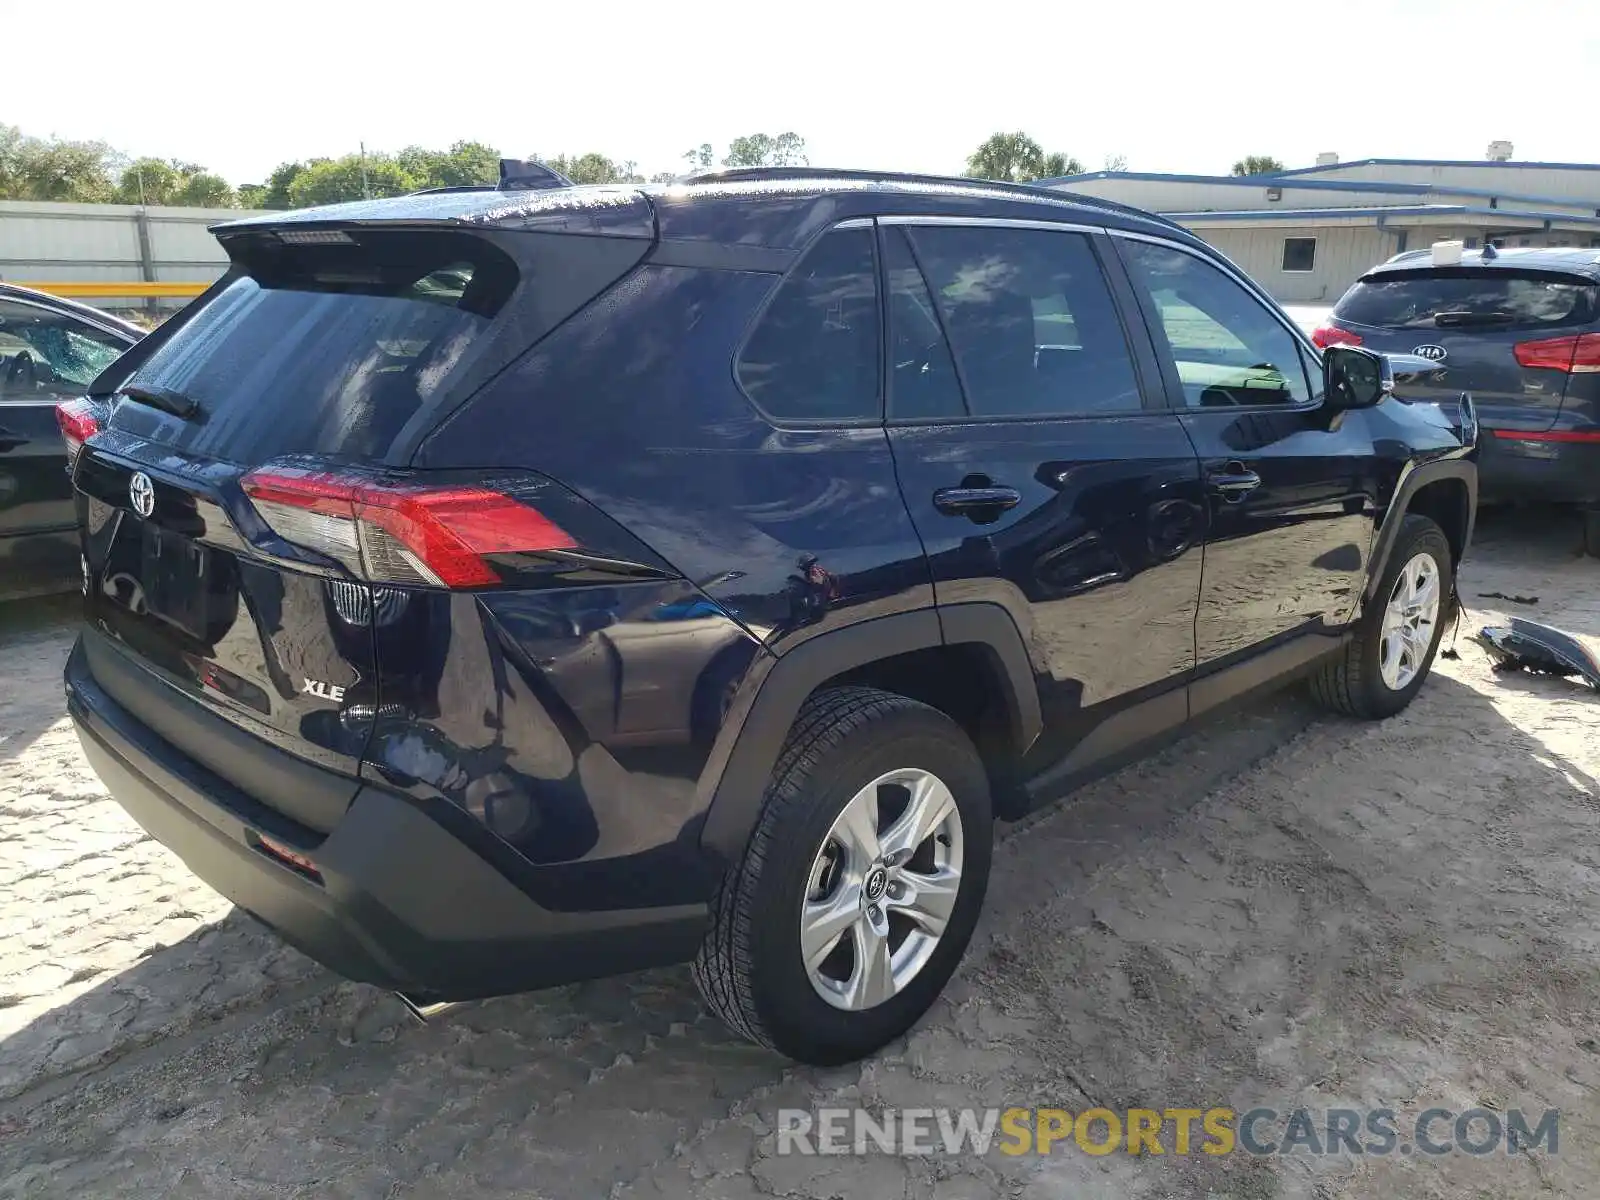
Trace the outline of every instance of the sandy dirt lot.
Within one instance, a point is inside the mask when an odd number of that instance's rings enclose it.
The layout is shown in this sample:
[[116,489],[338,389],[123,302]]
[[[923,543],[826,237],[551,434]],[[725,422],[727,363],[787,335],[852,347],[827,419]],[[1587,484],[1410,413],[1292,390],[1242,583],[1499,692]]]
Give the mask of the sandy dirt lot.
[[[0,630],[0,1196],[732,1198],[741,1197],[1484,1197],[1600,1195],[1600,696],[1567,681],[1492,675],[1482,653],[1464,639],[1404,716],[1373,726],[1326,717],[1292,693],[1218,722],[1003,835],[986,915],[962,972],[918,1030],[870,1062],[832,1071],[798,1069],[735,1040],[701,1012],[686,970],[668,970],[466,1007],[421,1028],[389,996],[332,978],[227,908],[107,800],[61,714],[59,672],[71,640],[70,603],[12,610]],[[1375,1156],[1110,1154],[807,1157],[775,1153],[779,1109],[934,1106],[1393,1108],[1405,1118],[1428,1108],[1561,1109],[1559,1152]],[[1508,607],[1600,640],[1600,563],[1573,555],[1576,531],[1546,515],[1488,522],[1462,576],[1473,627]],[[1487,592],[1539,597],[1536,607],[1480,597]]]

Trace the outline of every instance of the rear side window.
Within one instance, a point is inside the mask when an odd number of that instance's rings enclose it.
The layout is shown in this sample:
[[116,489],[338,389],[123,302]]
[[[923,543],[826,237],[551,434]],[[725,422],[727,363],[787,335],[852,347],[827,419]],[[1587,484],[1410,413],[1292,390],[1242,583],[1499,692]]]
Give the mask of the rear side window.
[[880,416],[878,298],[872,229],[839,229],[824,235],[779,288],[748,338],[737,364],[737,378],[748,396],[765,413],[780,420],[843,420],[876,419]]
[[1026,229],[929,226],[909,229],[909,235],[959,363],[971,412],[979,416],[1050,416],[1140,409],[1141,399],[1128,347],[1106,280],[1085,234]]
[[891,368],[890,414],[897,419],[907,420],[964,416],[965,407],[951,352],[931,296],[901,228],[884,227],[883,244],[888,293]]
[[1523,329],[1589,323],[1595,319],[1595,287],[1567,277],[1514,272],[1508,269],[1493,268],[1486,270],[1421,271],[1377,276],[1358,281],[1336,306],[1334,315],[1349,322],[1376,327],[1417,329],[1475,327]]

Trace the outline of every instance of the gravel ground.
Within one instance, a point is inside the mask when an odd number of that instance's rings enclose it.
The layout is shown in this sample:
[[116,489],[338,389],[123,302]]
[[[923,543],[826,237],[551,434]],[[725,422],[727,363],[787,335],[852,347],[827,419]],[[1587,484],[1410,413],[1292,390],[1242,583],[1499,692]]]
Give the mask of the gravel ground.
[[[1600,698],[1570,682],[1492,675],[1480,650],[1464,640],[1405,715],[1377,726],[1328,718],[1293,693],[1223,720],[1003,835],[986,915],[963,971],[911,1036],[868,1063],[835,1070],[798,1069],[733,1039],[701,1012],[685,969],[661,971],[465,1007],[421,1028],[387,995],[335,979],[236,915],[120,813],[83,762],[61,710],[59,673],[72,637],[69,602],[12,608],[0,623],[0,1196],[339,1197],[1056,1197],[1423,1197],[1580,1196],[1600,1192],[1600,857]],[[804,1157],[774,1153],[778,1109],[853,1106],[1345,1107],[1562,1109],[1560,1152],[1421,1157],[1085,1156]],[[1543,515],[1487,521],[1462,579],[1473,627],[1509,603],[1480,593],[1539,597],[1516,610],[1600,640],[1600,564],[1573,556],[1574,530]]]

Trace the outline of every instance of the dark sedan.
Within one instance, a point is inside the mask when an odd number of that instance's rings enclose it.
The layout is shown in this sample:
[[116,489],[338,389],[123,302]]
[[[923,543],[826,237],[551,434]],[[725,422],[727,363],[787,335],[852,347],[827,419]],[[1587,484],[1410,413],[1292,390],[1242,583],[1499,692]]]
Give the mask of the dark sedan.
[[0,601],[77,587],[81,572],[71,485],[67,470],[67,447],[56,414],[57,403],[79,396],[94,377],[144,334],[137,326],[100,311],[27,288],[0,283]]

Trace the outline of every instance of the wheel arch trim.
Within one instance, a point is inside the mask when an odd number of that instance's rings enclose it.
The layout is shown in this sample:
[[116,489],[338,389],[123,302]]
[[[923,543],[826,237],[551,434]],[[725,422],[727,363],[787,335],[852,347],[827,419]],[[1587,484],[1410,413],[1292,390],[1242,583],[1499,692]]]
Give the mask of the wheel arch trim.
[[727,863],[737,862],[757,821],[764,793],[789,731],[806,699],[824,682],[846,672],[905,653],[945,645],[977,644],[992,652],[1002,680],[1002,700],[1017,754],[1032,744],[1042,729],[1040,701],[1027,651],[1012,616],[998,604],[978,602],[915,610],[866,620],[810,638],[778,657],[763,660],[761,678],[737,698],[697,785],[697,798],[705,815],[700,838],[702,847]]
[[1440,481],[1453,480],[1461,482],[1467,493],[1467,502],[1461,528],[1457,531],[1463,551],[1470,545],[1476,514],[1478,485],[1476,464],[1467,458],[1448,458],[1414,465],[1402,475],[1375,538],[1363,592],[1363,609],[1373,601],[1406,516],[1412,511],[1412,501],[1423,488]]

